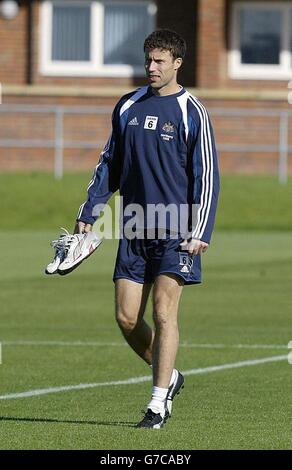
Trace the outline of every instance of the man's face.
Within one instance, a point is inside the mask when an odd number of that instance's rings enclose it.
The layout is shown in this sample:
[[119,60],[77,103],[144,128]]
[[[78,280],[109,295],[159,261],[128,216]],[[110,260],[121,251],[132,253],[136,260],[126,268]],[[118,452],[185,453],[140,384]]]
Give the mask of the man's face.
[[177,71],[183,61],[180,58],[174,59],[170,52],[171,51],[160,49],[154,49],[145,53],[145,66],[146,74],[149,80],[150,86],[155,89],[159,89],[168,85],[170,85],[176,82]]

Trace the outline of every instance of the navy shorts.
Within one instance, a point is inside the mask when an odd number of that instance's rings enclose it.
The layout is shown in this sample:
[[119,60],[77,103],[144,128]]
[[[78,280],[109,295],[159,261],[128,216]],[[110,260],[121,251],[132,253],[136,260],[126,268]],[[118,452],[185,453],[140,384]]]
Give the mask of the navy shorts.
[[184,281],[185,285],[197,284],[201,283],[201,259],[200,255],[190,256],[187,252],[180,249],[180,245],[182,238],[176,239],[172,238],[162,239],[141,239],[135,238],[131,240],[125,238],[120,239],[113,279],[114,280],[122,278],[128,279],[140,283],[152,283],[158,275],[168,273],[174,274]]

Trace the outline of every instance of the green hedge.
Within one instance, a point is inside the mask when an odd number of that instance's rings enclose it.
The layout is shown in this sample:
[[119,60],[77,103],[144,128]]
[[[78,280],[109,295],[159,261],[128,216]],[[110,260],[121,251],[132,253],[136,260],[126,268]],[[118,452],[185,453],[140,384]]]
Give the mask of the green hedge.
[[[0,230],[43,230],[55,230],[62,226],[72,228],[80,204],[85,200],[87,185],[92,173],[66,174],[62,181],[56,181],[52,175],[43,173],[19,174],[4,174],[0,175],[0,186],[1,208]],[[291,180],[286,186],[280,186],[276,177],[238,176],[223,176],[221,180],[221,189],[216,226],[216,230],[292,230],[292,184]]]

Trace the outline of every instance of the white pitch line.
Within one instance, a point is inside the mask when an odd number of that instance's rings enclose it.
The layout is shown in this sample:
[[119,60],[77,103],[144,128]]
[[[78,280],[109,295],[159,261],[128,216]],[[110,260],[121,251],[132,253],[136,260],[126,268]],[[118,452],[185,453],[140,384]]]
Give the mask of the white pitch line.
[[250,366],[268,363],[281,361],[286,360],[287,362],[287,355],[283,355],[279,356],[275,356],[258,359],[241,361],[236,363],[225,364],[217,366],[212,366],[204,368],[200,368],[192,369],[182,372],[184,376],[185,375],[189,375],[200,374],[210,372],[214,372],[224,370]]
[[[21,398],[31,397],[74,390],[79,390],[99,387],[102,386],[124,385],[135,384],[152,380],[152,376],[141,376],[139,377],[135,377],[124,380],[114,381],[108,382],[88,383],[64,386],[46,388],[17,393],[12,393],[0,396],[0,400],[5,400]],[[244,367],[281,361],[287,360],[287,355],[282,355],[280,356],[275,356],[251,360],[242,361],[238,362],[202,368],[190,369],[182,372],[184,376],[191,375],[200,374]]]
[[89,342],[75,341],[69,342],[71,341],[41,341],[21,340],[16,341],[2,341],[2,345],[9,346],[66,346],[71,347],[80,346],[84,347],[91,346],[99,347],[108,346],[128,346],[128,344],[124,342],[125,343],[119,342]]
[[[2,345],[7,346],[45,346],[86,347],[119,347],[128,346],[128,344],[124,342],[95,342],[91,341],[87,342],[77,341],[39,341],[21,340],[16,341],[2,341]],[[287,349],[287,345],[265,344],[220,344],[198,343],[192,343],[182,342],[179,347],[190,348],[223,349]]]
[[209,344],[197,343],[199,344],[193,343],[195,344],[189,343],[182,343],[178,346],[182,347],[191,348],[199,348],[220,349],[282,349],[286,350],[287,349],[287,345],[257,344]]

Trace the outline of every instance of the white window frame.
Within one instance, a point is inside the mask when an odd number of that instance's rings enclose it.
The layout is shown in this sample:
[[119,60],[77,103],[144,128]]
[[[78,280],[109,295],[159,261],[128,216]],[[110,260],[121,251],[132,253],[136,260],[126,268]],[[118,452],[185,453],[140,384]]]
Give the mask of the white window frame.
[[[47,76],[92,77],[121,77],[144,76],[145,71],[143,66],[139,66],[123,65],[119,64],[115,65],[107,65],[103,64],[103,52],[104,14],[104,3],[111,4],[117,3],[113,0],[96,1],[82,0],[42,0],[40,7],[40,41],[39,56],[40,56],[39,67],[40,75]],[[90,61],[53,61],[51,57],[52,51],[52,25],[53,5],[67,5],[71,5],[86,6],[90,6],[91,37],[90,38]],[[156,8],[156,4],[150,3],[152,17],[154,27]],[[132,5],[137,3],[137,1],[131,0],[123,2]],[[149,5],[148,1],[139,1],[139,4]],[[140,53],[143,54],[143,49]]]
[[[292,54],[290,51],[290,13],[292,10],[292,3],[282,2],[252,2],[243,1],[234,3],[231,8],[230,35],[230,42],[231,48],[228,54],[228,69],[229,77],[233,79],[286,80],[291,80],[292,74]],[[281,38],[280,64],[276,65],[254,64],[241,64],[240,39],[240,25],[239,20],[240,16],[240,12],[243,7],[247,7],[250,9],[277,9],[282,11],[283,19],[283,26]]]

